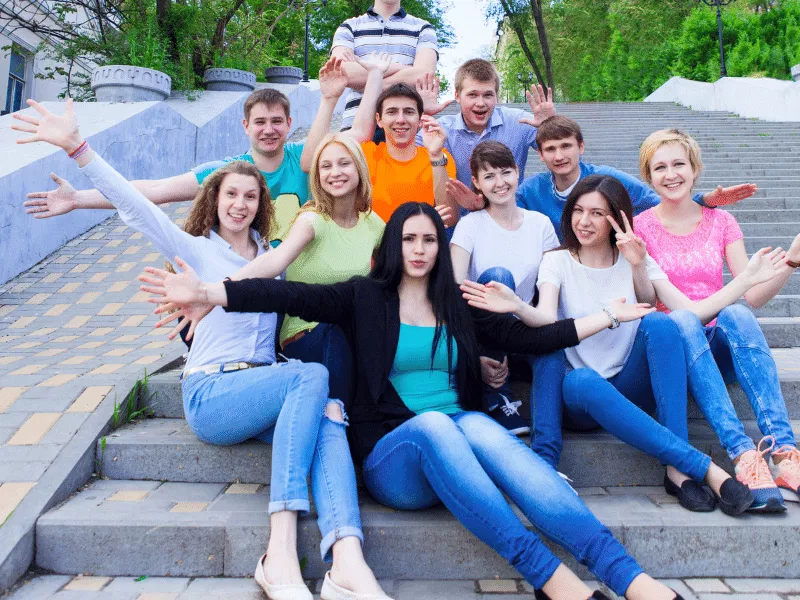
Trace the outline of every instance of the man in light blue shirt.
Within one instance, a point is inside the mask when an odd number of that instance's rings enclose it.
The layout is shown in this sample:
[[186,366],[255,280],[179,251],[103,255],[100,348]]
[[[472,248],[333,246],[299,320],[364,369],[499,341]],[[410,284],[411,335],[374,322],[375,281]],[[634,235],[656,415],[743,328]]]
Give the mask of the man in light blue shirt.
[[483,59],[471,59],[460,66],[455,75],[455,97],[461,109],[459,114],[441,116],[438,121],[447,133],[446,148],[455,159],[457,181],[451,181],[448,186],[448,193],[455,198],[462,207],[471,210],[482,208],[471,188],[470,158],[473,150],[480,142],[490,140],[501,142],[510,148],[519,169],[520,183],[523,177],[530,147],[534,147],[538,123],[555,114],[555,107],[550,89],[546,97],[541,86],[525,93],[534,115],[519,109],[497,106],[500,77],[493,65]]
[[[540,212],[549,218],[562,242],[561,218],[567,198],[579,180],[592,174],[609,175],[618,179],[626,189],[631,199],[635,215],[660,203],[660,197],[645,183],[626,173],[609,166],[588,164],[580,160],[585,148],[581,130],[577,122],[560,114],[542,121],[536,135],[538,154],[549,170],[529,177],[517,189],[517,204],[522,208]],[[715,190],[704,194],[699,193],[694,196],[694,201],[709,208],[735,203],[752,195],[757,190],[754,184],[743,184],[727,188],[719,187]]]

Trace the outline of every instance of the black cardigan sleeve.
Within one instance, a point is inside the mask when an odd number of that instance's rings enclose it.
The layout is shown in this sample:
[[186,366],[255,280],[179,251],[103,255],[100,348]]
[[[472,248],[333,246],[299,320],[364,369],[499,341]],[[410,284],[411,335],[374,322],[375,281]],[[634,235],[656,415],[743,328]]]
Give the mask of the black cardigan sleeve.
[[344,325],[351,321],[354,311],[355,288],[358,284],[358,279],[329,285],[311,284],[263,278],[236,281],[228,280],[224,282],[228,301],[227,312],[279,312],[299,317],[305,320]]
[[479,342],[486,347],[511,353],[530,354],[547,354],[558,350],[576,345],[580,342],[573,319],[564,319],[551,324],[533,328],[526,325],[518,319],[508,314],[498,314],[475,308],[471,308],[477,336]]

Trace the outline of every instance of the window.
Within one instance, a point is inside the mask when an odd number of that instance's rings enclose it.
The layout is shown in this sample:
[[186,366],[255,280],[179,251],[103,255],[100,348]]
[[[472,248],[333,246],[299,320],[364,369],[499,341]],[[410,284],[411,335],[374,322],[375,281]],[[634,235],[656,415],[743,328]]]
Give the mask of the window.
[[24,96],[26,62],[25,57],[12,48],[6,98],[5,113],[13,112],[23,108]]

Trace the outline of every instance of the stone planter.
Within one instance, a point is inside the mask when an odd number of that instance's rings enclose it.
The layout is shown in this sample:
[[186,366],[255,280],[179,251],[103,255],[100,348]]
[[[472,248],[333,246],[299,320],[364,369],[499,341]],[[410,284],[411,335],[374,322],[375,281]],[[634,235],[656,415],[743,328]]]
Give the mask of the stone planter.
[[791,76],[793,80],[794,81],[800,83],[800,64],[796,65],[791,68]]
[[297,85],[302,80],[303,74],[303,70],[297,67],[283,66],[278,66],[276,67],[270,67],[265,70],[265,76],[268,83],[291,84]]
[[109,65],[95,68],[92,74],[91,87],[98,101],[103,102],[127,102],[160,101],[168,98],[171,90],[171,77],[157,70],[140,67],[124,65]]
[[213,68],[205,71],[203,80],[206,85],[206,89],[212,91],[226,91],[249,92],[254,90],[256,81],[256,77],[254,73],[236,69],[224,68]]

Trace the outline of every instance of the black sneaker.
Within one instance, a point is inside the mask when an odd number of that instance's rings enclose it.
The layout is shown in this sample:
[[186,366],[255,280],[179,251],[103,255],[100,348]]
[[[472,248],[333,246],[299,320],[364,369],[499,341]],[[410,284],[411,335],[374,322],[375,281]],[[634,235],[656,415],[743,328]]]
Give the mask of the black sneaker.
[[530,427],[518,412],[518,410],[522,403],[521,401],[512,401],[505,395],[495,391],[488,399],[490,404],[496,404],[495,408],[489,410],[487,414],[503,426],[510,432],[518,436],[525,435],[530,433]]

